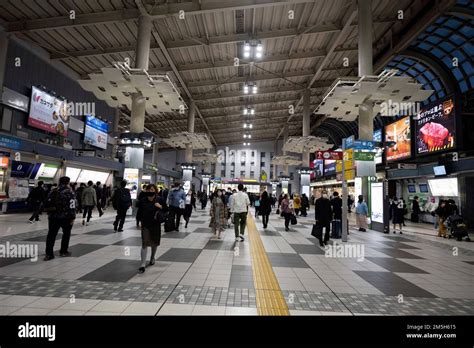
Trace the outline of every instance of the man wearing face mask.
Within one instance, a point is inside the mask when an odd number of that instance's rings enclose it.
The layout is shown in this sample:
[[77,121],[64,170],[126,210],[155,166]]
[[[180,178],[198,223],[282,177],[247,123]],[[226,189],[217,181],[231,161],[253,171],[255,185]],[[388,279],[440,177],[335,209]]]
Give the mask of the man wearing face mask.
[[333,216],[330,199],[329,201],[327,191],[323,191],[321,197],[315,201],[315,214],[316,224],[317,228],[322,230],[324,228],[325,230],[324,237],[321,232],[319,240],[320,246],[324,247],[324,245],[328,243],[330,230],[330,226],[332,219],[332,214]]

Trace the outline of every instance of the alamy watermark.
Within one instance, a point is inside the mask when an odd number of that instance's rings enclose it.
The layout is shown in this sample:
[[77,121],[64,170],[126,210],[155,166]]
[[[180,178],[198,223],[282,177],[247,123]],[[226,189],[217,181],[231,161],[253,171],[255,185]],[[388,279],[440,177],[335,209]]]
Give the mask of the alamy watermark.
[[95,102],[68,102],[65,106],[67,115],[71,117],[77,116],[88,115],[96,115],[95,110],[96,112],[96,109]]
[[331,245],[327,245],[325,248],[325,257],[330,258],[353,258],[357,259],[357,262],[363,262],[365,259],[365,246],[362,244],[339,244],[335,242]]
[[417,102],[397,102],[390,100],[385,101],[380,104],[381,109],[380,114],[384,116],[396,116],[400,115],[411,116],[416,116],[420,112],[421,108],[421,104]]
[[38,244],[11,244],[9,241],[4,244],[0,244],[0,258],[21,258],[30,259],[32,263],[38,260]]

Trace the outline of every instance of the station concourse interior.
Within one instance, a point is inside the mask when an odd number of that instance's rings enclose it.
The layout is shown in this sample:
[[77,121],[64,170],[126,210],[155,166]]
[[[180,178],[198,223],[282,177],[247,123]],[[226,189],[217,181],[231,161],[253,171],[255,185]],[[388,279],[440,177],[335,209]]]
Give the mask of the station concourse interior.
[[[472,316],[474,312],[474,242],[474,119],[474,2],[466,0],[334,0],[221,1],[207,0],[74,0],[66,2],[39,0],[8,0],[0,2],[0,316],[73,316],[96,315],[121,316],[214,316],[397,316],[420,315]],[[143,217],[151,185],[159,189],[159,196],[149,195],[165,208],[154,216],[161,238],[153,258],[141,246],[156,243]],[[59,220],[73,223],[69,242],[61,229],[57,237],[52,231]],[[51,203],[57,188],[71,193],[66,204]],[[246,214],[245,232],[239,236],[233,223],[237,214]],[[90,222],[83,208],[85,187],[93,199]],[[272,197],[268,224],[263,221],[264,191]],[[189,218],[170,230],[166,225],[178,211]],[[245,212],[229,210],[242,204],[241,187],[251,203]],[[55,240],[53,254],[45,260],[46,244]],[[194,195],[174,202],[175,190]],[[328,232],[322,221],[330,227],[329,240],[319,239],[318,232]],[[130,204],[122,208],[122,192],[130,193]],[[340,211],[334,203],[335,195],[341,197]],[[289,206],[280,199],[287,193]],[[125,216],[123,227],[117,216]]]

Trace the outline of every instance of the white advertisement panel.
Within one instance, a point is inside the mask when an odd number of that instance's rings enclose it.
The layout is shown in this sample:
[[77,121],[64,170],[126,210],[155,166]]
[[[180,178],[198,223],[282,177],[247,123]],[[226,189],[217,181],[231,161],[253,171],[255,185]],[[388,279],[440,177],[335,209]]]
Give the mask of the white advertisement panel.
[[131,168],[125,168],[124,171],[124,178],[127,182],[127,186],[126,186],[130,191],[132,200],[137,198],[137,194],[139,182],[139,169]]
[[105,149],[107,148],[108,132],[108,124],[105,122],[93,116],[86,115],[86,122],[84,140],[85,143],[99,148]]
[[371,219],[374,223],[375,222],[383,223],[383,202],[384,198],[383,191],[383,183],[371,183]]
[[458,178],[444,178],[442,179],[432,179],[428,180],[429,185],[430,189],[432,195],[438,197],[459,197],[458,182]]
[[67,113],[67,101],[59,99],[35,87],[32,87],[32,93],[30,105],[30,111],[28,121],[28,125],[37,128],[44,130],[51,133],[67,136],[69,123],[69,116]]

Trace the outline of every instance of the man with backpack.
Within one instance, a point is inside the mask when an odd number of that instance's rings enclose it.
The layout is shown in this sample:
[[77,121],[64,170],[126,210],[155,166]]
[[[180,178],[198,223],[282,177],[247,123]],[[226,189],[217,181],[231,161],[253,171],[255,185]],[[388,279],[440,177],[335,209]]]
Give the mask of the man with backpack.
[[38,183],[36,187],[32,189],[28,196],[27,201],[33,210],[33,213],[29,220],[29,222],[33,224],[34,223],[40,221],[39,216],[44,203],[46,197],[46,193],[44,189],[43,188],[43,181],[38,181]]
[[170,214],[170,219],[175,222],[175,231],[179,233],[179,226],[181,217],[184,213],[186,194],[183,188],[181,188],[179,183],[174,183],[173,188],[169,191],[167,201],[167,205],[169,206]]
[[48,231],[46,243],[46,255],[44,259],[46,262],[54,258],[54,246],[59,229],[62,229],[63,234],[61,242],[60,256],[63,257],[71,256],[71,254],[68,250],[71,232],[76,216],[76,199],[74,194],[69,186],[70,181],[69,177],[64,176],[59,179],[59,186],[51,191],[45,203],[44,211],[48,213]]
[[112,199],[113,208],[118,211],[117,212],[116,218],[113,224],[114,228],[114,232],[123,232],[123,227],[125,222],[126,214],[128,210],[132,205],[132,201],[131,197],[130,190],[126,188],[127,182],[126,180],[121,180],[119,188],[115,190]]

